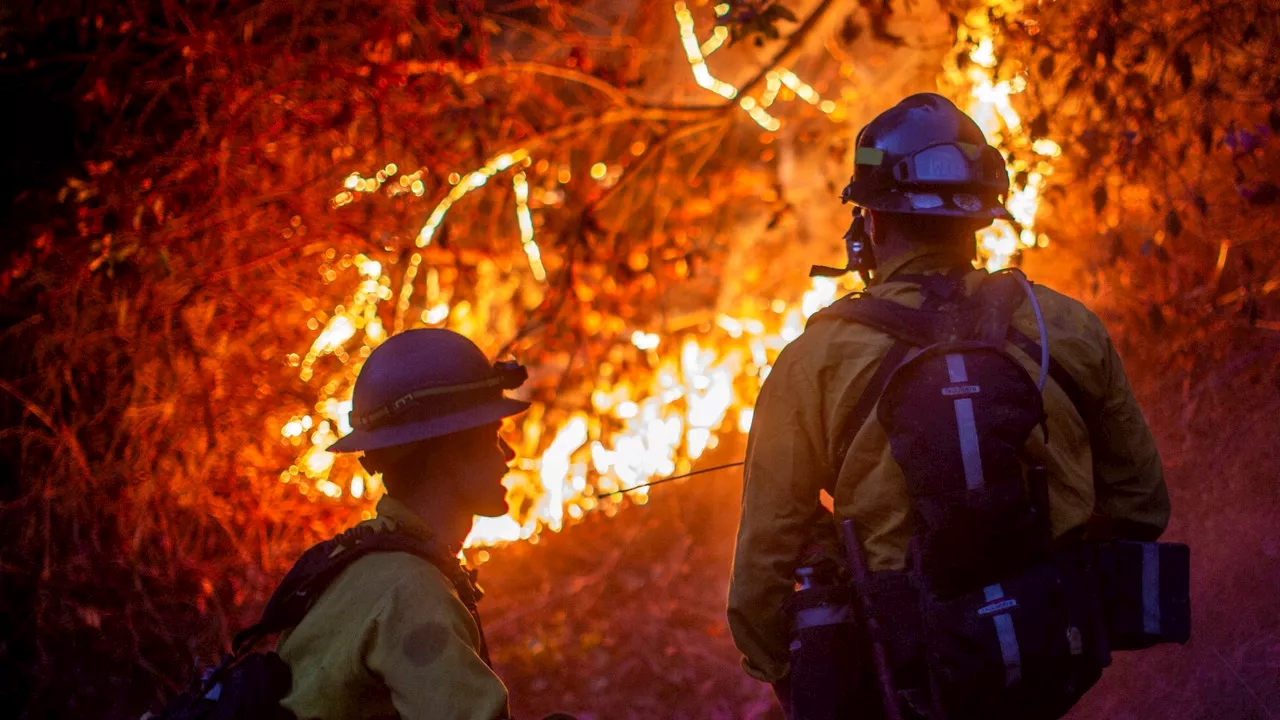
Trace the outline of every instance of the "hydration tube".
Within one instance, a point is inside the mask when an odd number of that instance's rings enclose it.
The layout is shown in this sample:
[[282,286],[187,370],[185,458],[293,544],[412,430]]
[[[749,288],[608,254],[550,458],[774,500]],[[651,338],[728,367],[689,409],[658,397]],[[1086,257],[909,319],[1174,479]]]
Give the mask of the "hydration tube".
[[1031,303],[1037,323],[1040,338],[1041,352],[1041,364],[1038,385],[1039,390],[1043,392],[1046,383],[1050,361],[1049,344],[1046,325],[1041,307],[1035,295],[1031,284],[1023,273],[1015,268],[1007,268],[995,274],[1010,273],[1017,279]]

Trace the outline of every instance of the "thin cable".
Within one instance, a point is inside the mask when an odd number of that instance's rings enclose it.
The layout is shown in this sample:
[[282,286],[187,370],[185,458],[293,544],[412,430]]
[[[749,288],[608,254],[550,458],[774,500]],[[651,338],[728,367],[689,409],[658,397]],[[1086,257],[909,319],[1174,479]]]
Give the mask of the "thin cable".
[[672,481],[725,469],[742,466],[746,463],[743,461],[726,464],[703,469],[680,475],[673,476],[611,492],[598,494],[596,499],[603,499],[610,496],[622,494],[639,489],[661,484]]
[[1038,389],[1043,392],[1047,379],[1050,362],[1049,342],[1046,325],[1040,304],[1035,294],[1031,284],[1023,273],[1015,268],[1008,268],[997,272],[1012,274],[1017,280],[1030,300],[1038,326],[1041,349],[1041,366],[1038,384]]

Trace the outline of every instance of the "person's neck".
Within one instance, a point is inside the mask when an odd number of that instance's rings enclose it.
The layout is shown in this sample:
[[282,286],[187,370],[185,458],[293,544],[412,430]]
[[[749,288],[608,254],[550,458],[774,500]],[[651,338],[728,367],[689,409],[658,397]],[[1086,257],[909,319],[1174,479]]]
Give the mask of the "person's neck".
[[[953,246],[943,245],[923,245],[907,240],[896,238],[891,238],[874,246],[877,265],[883,271],[892,268],[901,271],[905,265],[909,265],[915,262],[914,257],[934,256],[944,262],[960,267],[970,265],[972,261],[972,250],[966,258],[966,246],[959,243]],[[887,276],[880,279],[886,280]]]
[[417,494],[400,500],[425,523],[440,541],[452,549],[461,546],[471,529],[474,517],[459,508],[452,498]]

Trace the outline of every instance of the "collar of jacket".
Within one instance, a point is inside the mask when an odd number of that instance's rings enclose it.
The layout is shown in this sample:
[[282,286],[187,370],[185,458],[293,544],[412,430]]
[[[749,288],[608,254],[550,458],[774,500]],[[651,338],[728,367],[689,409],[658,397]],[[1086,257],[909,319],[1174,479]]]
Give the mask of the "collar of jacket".
[[385,495],[377,502],[376,509],[378,518],[397,530],[430,542],[439,542],[438,538],[424,520],[403,503],[389,495]]
[[[377,520],[385,524],[390,529],[405,533],[437,545],[444,557],[452,557],[456,556],[456,548],[449,548],[439,541],[437,537],[426,522],[406,505],[398,500],[385,494],[376,504]],[[478,569],[467,568],[457,561],[456,573],[451,567],[446,573],[460,594],[464,594],[464,587],[470,598],[463,601],[474,611],[475,604],[483,597],[484,591],[477,583]]]
[[893,258],[880,267],[876,273],[872,284],[877,285],[891,281],[895,275],[906,274],[924,274],[934,272],[944,272],[956,267],[972,268],[972,263],[953,252],[929,246],[923,246]]

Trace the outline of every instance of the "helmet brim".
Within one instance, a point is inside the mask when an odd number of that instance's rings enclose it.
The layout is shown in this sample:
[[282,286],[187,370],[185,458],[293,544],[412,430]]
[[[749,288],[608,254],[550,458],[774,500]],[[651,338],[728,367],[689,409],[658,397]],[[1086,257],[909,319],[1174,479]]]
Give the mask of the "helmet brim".
[[407,444],[460,432],[500,421],[505,418],[519,414],[530,408],[530,403],[505,397],[498,400],[457,412],[424,420],[366,430],[356,429],[327,448],[328,452],[341,453],[367,451]]
[[968,203],[964,206],[957,204],[954,195],[944,193],[914,192],[865,188],[854,182],[847,188],[844,197],[858,206],[875,211],[908,214],[995,220],[1000,219],[1011,220],[1012,216],[1000,201],[967,193]]

